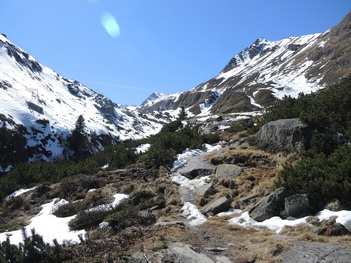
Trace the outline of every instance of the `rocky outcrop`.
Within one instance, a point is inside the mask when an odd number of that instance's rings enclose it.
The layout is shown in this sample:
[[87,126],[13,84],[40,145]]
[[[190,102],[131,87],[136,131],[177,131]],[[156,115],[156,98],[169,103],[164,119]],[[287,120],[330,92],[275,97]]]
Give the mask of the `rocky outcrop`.
[[284,209],[284,200],[286,196],[286,190],[283,188],[279,188],[267,196],[258,201],[254,206],[249,212],[250,217],[255,220],[259,222],[261,222],[274,216],[279,216],[280,214]]
[[264,125],[255,136],[255,139],[258,145],[262,148],[270,150],[280,150],[289,152],[303,148],[307,148],[309,146],[311,135],[311,128],[305,124],[301,122],[297,117],[293,119],[283,119],[275,121],[270,122]]

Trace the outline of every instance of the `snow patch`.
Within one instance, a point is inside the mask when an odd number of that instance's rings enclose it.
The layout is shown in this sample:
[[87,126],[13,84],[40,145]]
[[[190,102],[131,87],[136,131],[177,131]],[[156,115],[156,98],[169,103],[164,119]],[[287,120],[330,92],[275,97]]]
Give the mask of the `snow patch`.
[[[308,224],[306,220],[308,217],[301,218],[293,220],[289,220],[283,219],[277,216],[273,217],[262,222],[258,222],[251,218],[248,212],[243,212],[240,216],[230,219],[228,223],[241,226],[245,228],[267,228],[278,233],[280,233],[282,229],[286,226],[295,226],[301,224]],[[344,225],[347,229],[351,230],[351,211],[344,210],[335,212],[326,209],[322,211],[317,213],[316,216],[320,221],[327,220],[336,215],[336,222]]]
[[182,215],[186,217],[188,221],[191,226],[195,226],[200,225],[206,222],[207,220],[207,219],[198,209],[195,205],[190,203],[191,202],[185,202],[182,208],[181,207],[182,213]]
[[147,144],[149,143],[146,144],[142,144],[137,147],[135,151],[135,153],[140,154],[147,152],[151,146],[151,144]]
[[37,187],[38,189],[38,186],[34,186],[34,187],[27,189],[22,189],[18,190],[11,194],[6,197],[5,200],[8,201],[13,198],[21,195],[29,191],[32,191],[36,189]]
[[124,194],[115,194],[114,197],[114,201],[110,204],[103,204],[86,210],[86,212],[101,211],[109,211],[116,207],[122,200],[128,198],[128,195]]
[[[25,227],[25,231],[29,234],[31,229],[35,229],[35,232],[43,237],[44,242],[48,243],[53,244],[53,240],[56,239],[60,245],[66,241],[67,241],[79,244],[80,240],[79,236],[84,239],[85,230],[75,231],[70,231],[68,223],[77,216],[73,216],[62,218],[56,217],[53,213],[58,207],[62,205],[67,203],[68,201],[55,199],[49,203],[42,205],[42,209],[40,213],[32,219],[29,225]],[[8,235],[11,243],[18,245],[23,242],[22,231],[20,230],[15,231],[0,233],[0,242],[6,241]]]
[[294,220],[284,220],[277,216],[266,220],[262,222],[258,222],[253,219],[250,217],[248,212],[245,212],[240,215],[241,216],[235,217],[229,220],[229,224],[237,225],[241,226],[245,228],[256,228],[254,229],[263,228],[267,228],[277,233],[281,232],[282,229],[286,226],[295,226],[301,224],[307,224],[306,219],[307,217],[302,218]]

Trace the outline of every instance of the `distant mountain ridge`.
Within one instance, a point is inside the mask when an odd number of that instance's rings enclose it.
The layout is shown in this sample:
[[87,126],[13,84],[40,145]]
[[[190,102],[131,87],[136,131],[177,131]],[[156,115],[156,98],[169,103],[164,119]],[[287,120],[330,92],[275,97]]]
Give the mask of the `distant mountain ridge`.
[[3,33],[0,37],[0,125],[3,137],[10,138],[6,141],[1,140],[0,147],[2,154],[0,160],[0,172],[8,170],[17,162],[31,162],[43,160],[48,161],[72,155],[67,141],[79,116],[83,115],[85,122],[85,130],[88,135],[89,149],[91,153],[101,150],[104,146],[115,143],[119,140],[141,138],[159,131],[163,125],[154,120],[146,119],[136,112],[113,102],[105,96],[99,94],[77,81],[64,78],[52,70],[42,65],[26,52],[8,40]]
[[222,113],[243,112],[261,110],[272,104],[277,98],[281,98],[285,95],[297,96],[300,92],[307,93],[314,92],[336,82],[351,73],[351,27],[351,11],[337,26],[323,33],[287,38],[277,41],[269,41],[263,38],[259,38],[251,45],[232,58],[229,62],[217,76],[188,91],[161,97],[140,106],[139,111],[145,114],[151,114],[166,110],[175,110],[182,106],[195,115]]

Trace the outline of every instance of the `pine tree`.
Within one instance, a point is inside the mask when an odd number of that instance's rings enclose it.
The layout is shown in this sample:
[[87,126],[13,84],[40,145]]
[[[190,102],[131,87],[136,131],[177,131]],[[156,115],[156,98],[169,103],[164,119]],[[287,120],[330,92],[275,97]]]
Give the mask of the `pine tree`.
[[185,109],[185,107],[183,106],[181,106],[181,110],[178,117],[178,120],[184,120],[185,119],[187,115]]
[[70,149],[74,152],[74,158],[78,160],[81,160],[88,156],[88,149],[87,134],[85,130],[85,121],[83,116],[79,115],[75,125],[75,129],[72,132],[72,134],[69,140],[69,145]]

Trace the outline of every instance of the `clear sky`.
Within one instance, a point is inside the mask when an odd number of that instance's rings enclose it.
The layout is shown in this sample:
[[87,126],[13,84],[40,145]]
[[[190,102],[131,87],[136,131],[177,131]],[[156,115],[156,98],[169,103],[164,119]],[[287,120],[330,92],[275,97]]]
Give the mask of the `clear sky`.
[[323,32],[339,23],[344,16],[351,10],[350,0],[228,0],[1,0],[0,9],[0,33],[5,33],[11,41],[28,52],[46,66],[51,68],[64,77],[78,80],[94,90],[107,96],[115,102],[128,105],[138,105],[154,91],[170,94],[191,89],[217,75],[232,57],[261,37],[274,41],[289,37]]

